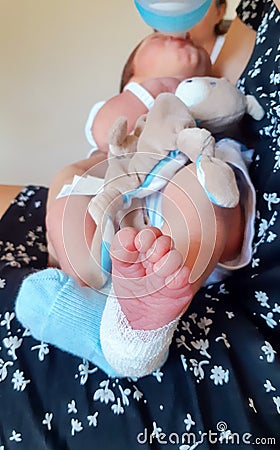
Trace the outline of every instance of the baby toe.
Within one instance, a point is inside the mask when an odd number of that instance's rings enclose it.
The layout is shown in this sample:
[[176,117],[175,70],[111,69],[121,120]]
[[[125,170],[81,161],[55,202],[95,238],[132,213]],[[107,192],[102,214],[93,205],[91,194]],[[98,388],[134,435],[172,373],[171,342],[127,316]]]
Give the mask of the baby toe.
[[110,254],[112,258],[124,263],[133,263],[137,260],[139,253],[134,244],[135,238],[137,234],[137,230],[131,227],[127,227],[118,231],[114,237],[110,249]]
[[176,272],[182,267],[183,259],[181,254],[177,250],[173,249],[164,254],[155,264],[154,263],[153,270],[159,277],[166,278],[170,276]]
[[135,245],[139,252],[144,253],[146,253],[153,245],[157,238],[161,236],[162,234],[160,230],[158,228],[154,227],[148,227],[143,229],[142,229],[137,235],[135,239]]
[[147,251],[146,256],[150,262],[154,263],[159,262],[159,261],[162,257],[173,249],[173,241],[171,237],[166,235],[160,235],[154,242],[151,248]]

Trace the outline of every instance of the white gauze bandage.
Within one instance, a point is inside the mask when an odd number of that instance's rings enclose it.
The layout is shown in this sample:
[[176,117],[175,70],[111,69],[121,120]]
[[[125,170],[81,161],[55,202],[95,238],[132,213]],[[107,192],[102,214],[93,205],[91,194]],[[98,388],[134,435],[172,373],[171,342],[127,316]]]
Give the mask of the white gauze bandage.
[[133,377],[141,377],[149,374],[156,370],[164,364],[168,355],[168,350],[172,340],[173,335],[179,321],[179,317],[168,324],[155,330],[138,330],[132,329],[126,317],[122,311],[117,298],[112,288],[106,303],[101,322],[100,336],[103,353],[108,362],[114,370],[122,376]]

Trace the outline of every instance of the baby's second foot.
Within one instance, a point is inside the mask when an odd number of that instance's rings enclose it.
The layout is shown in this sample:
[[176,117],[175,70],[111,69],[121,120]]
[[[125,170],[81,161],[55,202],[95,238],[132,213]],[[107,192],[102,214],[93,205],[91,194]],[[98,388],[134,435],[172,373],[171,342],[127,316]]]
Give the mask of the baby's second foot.
[[137,329],[156,329],[169,323],[185,311],[192,298],[192,291],[189,281],[189,270],[182,263],[182,256],[173,246],[172,240],[169,236],[163,235],[159,229],[152,227],[145,228],[139,232],[132,227],[121,229],[115,236],[110,249],[112,261],[112,278],[114,290],[120,304],[121,308],[132,328]]

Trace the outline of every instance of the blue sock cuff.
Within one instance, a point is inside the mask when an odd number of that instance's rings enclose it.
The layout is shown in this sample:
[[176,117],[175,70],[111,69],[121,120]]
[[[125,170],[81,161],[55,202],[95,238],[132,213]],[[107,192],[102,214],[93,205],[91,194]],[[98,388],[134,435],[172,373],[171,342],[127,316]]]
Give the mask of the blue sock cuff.
[[103,355],[100,342],[100,324],[107,297],[103,294],[88,287],[82,287],[71,277],[57,269],[51,268],[31,274],[23,281],[16,300],[15,311],[20,322],[31,331],[32,336],[39,340],[52,344],[63,350],[88,360],[97,365],[109,375],[117,375],[109,365]]

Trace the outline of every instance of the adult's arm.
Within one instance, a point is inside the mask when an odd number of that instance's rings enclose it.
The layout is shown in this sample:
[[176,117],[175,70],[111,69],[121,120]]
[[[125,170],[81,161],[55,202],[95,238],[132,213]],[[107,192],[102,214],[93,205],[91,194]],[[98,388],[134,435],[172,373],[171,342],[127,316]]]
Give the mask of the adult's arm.
[[227,33],[225,41],[221,51],[213,67],[213,75],[219,77],[225,77],[230,81],[235,84],[241,75],[249,60],[254,47],[256,36],[256,32],[251,28],[245,24],[236,16],[231,25]]
[[22,189],[22,186],[14,185],[0,185],[0,218],[1,218],[9,206],[12,201]]

